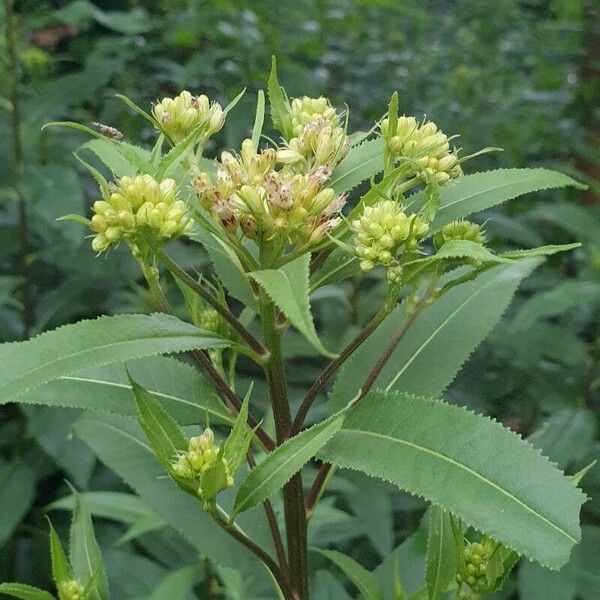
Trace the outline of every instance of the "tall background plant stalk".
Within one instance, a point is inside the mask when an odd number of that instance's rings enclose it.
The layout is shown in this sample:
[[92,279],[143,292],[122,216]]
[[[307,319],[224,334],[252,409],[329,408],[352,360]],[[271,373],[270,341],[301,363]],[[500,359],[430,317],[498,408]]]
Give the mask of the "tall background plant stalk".
[[5,21],[5,39],[7,59],[8,95],[11,106],[11,128],[13,147],[12,165],[13,163],[12,184],[17,203],[18,235],[18,251],[15,261],[15,269],[21,280],[21,307],[24,338],[29,338],[33,322],[33,315],[29,267],[29,238],[26,202],[21,187],[24,165],[21,128],[21,118],[19,96],[19,83],[16,24],[13,13],[13,0],[3,0]]

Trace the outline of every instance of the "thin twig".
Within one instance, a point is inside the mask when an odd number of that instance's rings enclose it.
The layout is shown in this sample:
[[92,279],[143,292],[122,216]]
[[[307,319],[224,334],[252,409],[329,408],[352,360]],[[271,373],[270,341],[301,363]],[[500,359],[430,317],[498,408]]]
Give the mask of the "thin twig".
[[229,324],[232,328],[248,345],[258,356],[263,357],[267,355],[267,351],[260,343],[225,306],[204,289],[200,284],[178,265],[162,250],[157,250],[157,257],[172,274],[174,276],[189,287],[215,309]]

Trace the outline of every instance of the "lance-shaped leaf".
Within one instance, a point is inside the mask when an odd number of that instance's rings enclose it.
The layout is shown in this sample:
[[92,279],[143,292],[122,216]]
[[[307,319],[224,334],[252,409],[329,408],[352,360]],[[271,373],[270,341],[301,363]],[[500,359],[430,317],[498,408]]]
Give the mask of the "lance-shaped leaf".
[[16,583],[0,583],[0,593],[24,600],[55,600],[55,598],[48,592],[35,587],[24,584]]
[[179,453],[187,450],[188,443],[186,437],[173,419],[148,392],[129,377],[138,410],[138,420],[148,439],[158,459],[166,470],[170,471],[173,460]]
[[[453,288],[421,313],[407,332],[377,379],[375,385],[390,390],[401,390],[421,395],[437,396],[449,385],[464,362],[476,347],[489,333],[507,307],[519,283],[539,263],[539,259],[529,259],[516,263],[494,267],[474,280]],[[354,398],[381,354],[382,350],[400,327],[405,317],[403,307],[398,307],[378,328],[375,332],[352,356],[341,371],[331,393],[332,410],[338,410]]]
[[165,353],[180,352],[197,348],[225,347],[230,342],[212,333],[199,329],[172,316],[161,314],[147,315],[122,315],[83,321],[42,334],[26,342],[15,342],[0,345],[0,363],[4,366],[0,372],[0,403],[11,401],[23,393],[47,382],[91,367]]
[[299,471],[331,437],[342,425],[344,418],[343,414],[336,414],[322,422],[300,433],[279,446],[251,471],[241,485],[237,494],[233,511],[233,516],[250,508],[262,502],[271,496],[287,483],[295,473]]
[[384,169],[384,153],[385,143],[382,138],[373,139],[365,141],[358,145],[351,148],[346,156],[333,171],[330,181],[327,185],[335,190],[337,194],[349,191],[361,183],[372,178]]
[[52,576],[56,585],[64,581],[67,581],[73,578],[72,570],[67,558],[60,540],[50,520],[48,519],[50,531],[49,537],[50,539],[50,551],[52,571]]
[[445,510],[438,506],[434,506],[431,510],[429,521],[429,528],[426,567],[426,580],[430,600],[438,600],[444,593],[456,575],[457,569],[457,550],[451,524],[451,517]]
[[69,550],[71,564],[75,578],[85,586],[92,582],[89,598],[93,600],[108,600],[109,594],[103,558],[95,536],[91,516],[83,499],[73,490],[76,499],[76,503],[71,526]]
[[[167,409],[176,421],[182,425],[196,424],[203,421],[208,413],[210,421],[229,423],[233,423],[233,418],[228,410],[219,399],[214,389],[200,372],[196,368],[177,359],[164,356],[153,356],[127,362],[127,366],[133,378]],[[66,375],[23,394],[19,398],[20,403],[87,409],[135,417],[137,410],[132,391],[123,363],[106,365],[76,372],[72,375]]]
[[444,508],[475,528],[486,533],[509,548],[552,568],[558,568],[568,560],[571,549],[580,539],[579,512],[586,496],[545,457],[525,441],[493,420],[433,399],[422,398],[403,393],[389,393],[378,391],[371,393],[349,410],[343,427],[318,453],[319,457],[340,467],[352,468],[389,481]]
[[[524,194],[552,188],[571,186],[578,187],[584,187],[573,179],[561,173],[541,168],[534,169],[501,169],[464,176],[450,182],[441,188],[441,200],[440,207],[432,224],[430,231],[432,233],[438,230],[444,225],[454,220],[463,218]],[[409,198],[413,210],[416,210],[424,203],[425,194],[421,192]]]
[[311,548],[312,551],[322,555],[338,566],[356,587],[360,591],[361,597],[365,600],[383,600],[383,595],[374,576],[367,570],[353,559],[340,552],[315,548]]
[[271,118],[274,126],[283,136],[288,141],[292,136],[292,127],[290,115],[289,103],[282,88],[279,83],[277,72],[276,57],[272,56],[272,65],[270,75],[268,82],[268,94],[270,106]]
[[572,250],[581,246],[581,243],[570,243],[572,244],[551,245],[547,245],[534,248],[513,250],[502,253],[500,256],[507,258],[514,259],[543,256],[549,256],[555,254]]
[[265,110],[265,95],[263,91],[259,89],[257,99],[257,105],[251,140],[255,150],[258,150],[260,139],[262,132],[264,122]]
[[306,338],[318,351],[327,356],[334,356],[325,349],[317,335],[310,310],[309,291],[309,272],[310,254],[305,254],[279,268],[252,272],[248,273],[265,291],[271,299],[289,320]]
[[148,600],[163,600],[167,598],[170,600],[187,600],[190,596],[191,591],[198,579],[199,573],[196,565],[179,569],[170,573],[155,589]]

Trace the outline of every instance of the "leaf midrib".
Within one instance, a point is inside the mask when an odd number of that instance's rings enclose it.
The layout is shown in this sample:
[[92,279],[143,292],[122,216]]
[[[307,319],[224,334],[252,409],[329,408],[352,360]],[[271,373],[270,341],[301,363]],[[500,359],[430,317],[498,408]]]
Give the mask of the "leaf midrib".
[[444,454],[413,442],[399,438],[366,430],[352,429],[347,428],[340,431],[335,435],[341,435],[350,433],[379,438],[395,443],[408,446],[433,456],[443,461],[445,461],[459,468],[481,480],[483,482],[504,495],[517,504],[521,506],[545,523],[560,533],[575,545],[579,541],[562,528],[554,523],[523,501],[494,482],[490,479],[467,466]]

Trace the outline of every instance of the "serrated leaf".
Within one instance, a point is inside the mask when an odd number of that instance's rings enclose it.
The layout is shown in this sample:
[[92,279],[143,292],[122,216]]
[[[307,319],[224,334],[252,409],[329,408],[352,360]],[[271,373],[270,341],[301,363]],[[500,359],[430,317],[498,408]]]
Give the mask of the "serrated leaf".
[[[489,333],[507,307],[519,283],[539,263],[539,259],[529,259],[513,264],[496,266],[474,280],[455,287],[422,311],[404,337],[377,379],[375,385],[390,390],[400,390],[422,395],[437,396],[449,385],[464,362],[478,345]],[[405,317],[402,305],[393,311],[362,346],[350,358],[340,372],[330,396],[332,410],[338,410],[354,398],[381,354],[382,350],[402,324]]]
[[570,243],[572,244],[552,245],[546,245],[535,248],[514,250],[502,253],[500,256],[507,258],[514,259],[543,256],[547,256],[572,250],[581,247],[581,243]]
[[187,439],[179,427],[173,419],[147,391],[139,385],[129,375],[129,379],[138,408],[138,420],[148,439],[157,457],[165,469],[169,472],[173,460],[179,453],[187,450]]
[[52,570],[52,576],[55,583],[57,585],[62,582],[72,579],[72,571],[61,542],[50,520],[48,518],[49,527],[50,551]]
[[361,597],[367,600],[383,600],[383,595],[373,575],[353,559],[340,552],[333,550],[325,550],[317,548],[311,548],[312,551],[322,555],[339,567],[361,593]]
[[148,600],[163,600],[168,598],[170,600],[188,600],[194,586],[198,579],[198,568],[194,566],[190,566],[179,569],[170,573],[154,590]]
[[207,123],[203,122],[198,125],[181,140],[170,149],[161,159],[155,173],[155,178],[160,181],[167,177],[185,158],[187,153],[197,144],[203,131],[207,127]]
[[[553,188],[572,186],[582,188],[580,184],[570,177],[561,173],[541,168],[534,169],[500,169],[463,176],[449,182],[441,188],[441,205],[431,226],[430,233],[434,233],[444,225],[454,220],[463,218],[491,207],[505,201],[527,193]],[[424,193],[420,192],[409,198],[414,211],[424,203]]]
[[78,322],[40,335],[28,341],[0,344],[0,361],[3,366],[0,376],[0,404],[13,400],[23,393],[49,381],[73,374],[86,368],[165,353],[180,352],[197,348],[225,347],[229,344],[226,340],[168,315],[155,313],[151,315],[119,315]]
[[509,548],[552,568],[558,568],[568,560],[571,549],[580,539],[579,512],[585,497],[567,477],[528,443],[496,422],[456,406],[403,393],[378,391],[371,393],[349,410],[343,427],[320,451],[317,456],[337,466],[356,469],[391,482],[444,508],[475,528],[486,533]]
[[252,384],[245,396],[242,404],[229,435],[223,445],[223,456],[230,465],[232,472],[235,472],[245,460],[247,452],[250,446],[253,432],[249,430],[247,422],[248,422],[249,403],[252,392]]
[[111,172],[114,177],[119,178],[125,176],[132,176],[137,172],[137,167],[127,160],[123,154],[119,150],[119,148],[114,141],[104,138],[92,140],[83,145],[81,149],[87,149],[97,156],[102,162]]
[[351,148],[346,156],[336,168],[334,169],[328,186],[334,189],[338,194],[349,191],[364,181],[370,179],[382,171],[384,166],[383,156],[385,147],[385,141],[381,138],[374,139],[365,141],[358,145]]
[[456,575],[457,567],[457,558],[456,545],[451,525],[451,517],[444,509],[438,506],[433,506],[430,513],[427,556],[426,563],[426,575],[427,587],[430,600],[438,600],[444,593]]
[[35,587],[24,584],[16,583],[0,583],[0,593],[24,600],[55,600],[55,598],[48,592]]
[[[182,425],[196,424],[204,420],[208,413],[211,420],[220,423],[233,423],[233,417],[218,397],[213,387],[196,368],[177,359],[164,356],[150,356],[139,360],[128,361],[127,365],[134,378]],[[128,416],[136,416],[137,410],[128,379],[123,365],[119,363],[79,371],[72,375],[63,376],[27,392],[19,397],[19,403],[78,408],[113,413]]]
[[263,127],[264,122],[265,110],[265,95],[263,90],[259,90],[257,97],[257,105],[251,140],[255,151],[258,150],[259,142]]
[[331,437],[342,425],[344,419],[343,414],[337,414],[291,438],[267,455],[265,459],[254,468],[250,472],[239,488],[235,501],[233,512],[233,516],[250,508],[257,505],[270,497],[288,482],[296,472],[300,470]]
[[311,291],[327,285],[332,284],[360,273],[359,261],[355,255],[349,255],[343,248],[335,248],[327,257],[323,264],[311,277]]
[[283,135],[284,139],[288,140],[292,137],[291,122],[289,114],[289,104],[280,85],[278,80],[276,59],[273,55],[271,70],[268,82],[268,93],[272,123],[275,128]]
[[93,580],[89,598],[93,600],[108,600],[109,596],[103,558],[95,536],[91,516],[84,500],[75,492],[76,503],[71,526],[69,551],[71,564],[75,578],[79,580],[83,585],[87,585],[89,581]]
[[327,356],[334,356],[325,349],[317,335],[310,310],[309,291],[309,272],[310,254],[305,254],[279,268],[251,272],[247,274],[254,279],[264,290],[281,311],[318,351]]
[[143,434],[131,420],[113,416],[88,414],[75,425],[76,434],[91,447],[102,461],[136,491],[152,510],[180,533],[200,553],[222,564],[241,570],[249,580],[265,577],[256,557],[221,530],[208,514],[201,510],[197,501],[164,477],[164,470],[143,438]]

